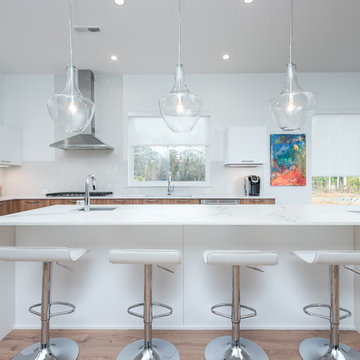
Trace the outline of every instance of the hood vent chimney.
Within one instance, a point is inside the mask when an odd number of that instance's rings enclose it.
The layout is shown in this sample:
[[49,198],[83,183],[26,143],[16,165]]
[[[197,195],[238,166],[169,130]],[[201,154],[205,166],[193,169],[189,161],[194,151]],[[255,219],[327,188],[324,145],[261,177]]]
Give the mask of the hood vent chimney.
[[[54,143],[49,146],[51,147],[66,150],[113,150],[114,148],[108,145],[101,140],[95,136],[95,123],[96,107],[95,110],[95,114],[88,128],[79,134]],[[84,97],[90,98],[94,102],[94,73],[90,70],[78,70],[79,80],[79,88]]]

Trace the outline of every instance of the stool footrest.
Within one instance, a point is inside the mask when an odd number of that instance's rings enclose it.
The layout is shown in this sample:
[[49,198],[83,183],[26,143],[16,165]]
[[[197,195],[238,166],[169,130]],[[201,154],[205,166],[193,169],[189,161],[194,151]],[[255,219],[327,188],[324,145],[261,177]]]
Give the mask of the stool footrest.
[[[310,316],[318,317],[329,321],[331,322],[331,317],[330,315],[328,316],[314,312],[310,311],[308,311],[308,309],[315,308],[328,308],[330,313],[331,311],[331,306],[327,304],[322,304],[319,303],[315,304],[310,304],[304,307],[303,309],[304,313]],[[339,310],[345,313],[345,314],[339,317],[339,319],[340,321],[345,319],[349,317],[351,317],[352,314],[348,309],[342,308],[340,306]]]
[[[56,305],[64,306],[69,308],[69,310],[61,311],[53,313],[50,312],[50,318],[52,317],[70,314],[74,312],[76,308],[73,304],[65,302],[54,301],[50,303],[50,308],[51,310],[51,306]],[[34,309],[38,307],[41,307],[42,304],[40,303],[36,304],[35,304],[29,307],[28,311],[33,314],[38,316],[41,317],[41,313],[35,310]]]
[[[229,319],[232,319],[232,315],[222,312],[216,310],[214,309],[229,307],[232,309],[233,307],[234,306],[230,303],[219,303],[221,304],[217,304],[211,307],[211,312],[216,315],[219,316]],[[256,309],[253,308],[248,306],[242,305],[240,305],[240,309],[245,309],[250,311],[250,313],[249,314],[245,314],[240,316],[240,320],[246,319],[249,318],[254,317],[258,314],[257,313]]]
[[[153,302],[151,305],[153,309],[153,307],[159,307],[167,309],[169,311],[160,314],[152,315],[152,319],[154,319],[166,317],[172,315],[173,311],[172,307],[169,306],[165,304],[156,302]],[[144,303],[137,303],[128,307],[127,312],[131,315],[144,319],[144,315],[131,310],[140,307],[144,307]]]

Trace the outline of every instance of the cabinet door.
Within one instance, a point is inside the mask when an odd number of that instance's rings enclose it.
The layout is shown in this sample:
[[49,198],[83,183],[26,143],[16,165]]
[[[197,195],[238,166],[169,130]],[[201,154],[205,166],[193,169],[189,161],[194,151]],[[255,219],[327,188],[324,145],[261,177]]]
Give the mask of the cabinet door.
[[16,203],[18,202],[15,200],[11,200],[7,201],[8,203],[8,214],[11,214],[17,212]]
[[18,211],[24,211],[31,210],[43,207],[49,206],[50,204],[49,200],[35,199],[30,199],[26,200],[19,200],[19,202],[20,202]]
[[244,166],[249,165],[263,164],[269,161],[269,150],[267,132],[267,127],[231,127],[225,132],[224,147],[224,165],[240,165]]
[[1,125],[0,126],[0,164],[5,165],[21,165],[21,131],[14,129]]
[[260,205],[265,204],[271,204],[271,205],[275,204],[275,199],[240,199],[240,204],[246,205],[251,204],[256,204]]
[[164,200],[162,199],[140,199],[139,203],[142,204],[164,204]]
[[137,204],[139,203],[139,199],[110,199],[112,200],[107,200],[108,202],[108,204],[117,205],[130,205]]
[[47,201],[49,201],[51,206],[54,205],[76,205],[76,204],[78,200],[76,199],[51,199]]
[[164,204],[196,204],[200,204],[200,200],[196,199],[165,199],[164,202]]
[[1,201],[0,204],[0,216],[7,215],[9,212],[9,202],[7,201]]

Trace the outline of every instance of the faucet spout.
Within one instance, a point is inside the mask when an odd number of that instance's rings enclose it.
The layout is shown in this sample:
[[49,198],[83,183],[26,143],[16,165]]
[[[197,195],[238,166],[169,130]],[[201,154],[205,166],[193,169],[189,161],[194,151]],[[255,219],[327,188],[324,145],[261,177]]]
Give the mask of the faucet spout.
[[94,191],[96,188],[96,179],[94,175],[90,174],[91,175],[88,175],[85,181],[85,187],[84,206],[84,211],[88,212],[89,210],[90,212],[90,184],[92,187]]

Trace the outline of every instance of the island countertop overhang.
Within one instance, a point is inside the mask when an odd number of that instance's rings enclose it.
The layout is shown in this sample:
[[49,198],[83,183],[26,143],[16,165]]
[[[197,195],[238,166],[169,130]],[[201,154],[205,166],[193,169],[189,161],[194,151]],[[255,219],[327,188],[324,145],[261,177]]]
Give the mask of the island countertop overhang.
[[[158,225],[179,226],[222,226],[315,226],[360,226],[360,213],[352,213],[347,211],[311,205],[262,205],[261,207],[253,205],[221,205],[217,206],[205,205],[194,206],[190,205],[119,205],[113,210],[94,211],[88,212],[79,211],[82,207],[70,205],[57,205],[0,217],[0,226],[123,226]],[[107,207],[99,205],[99,209]]]

